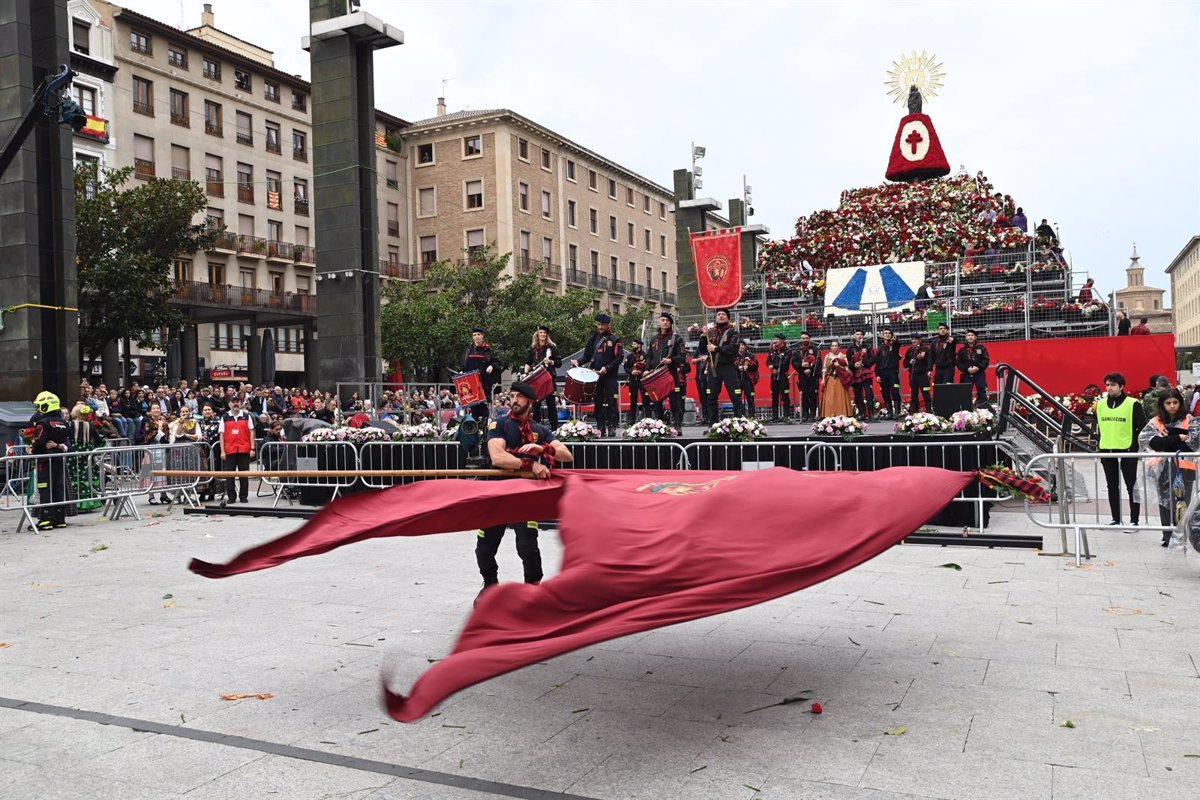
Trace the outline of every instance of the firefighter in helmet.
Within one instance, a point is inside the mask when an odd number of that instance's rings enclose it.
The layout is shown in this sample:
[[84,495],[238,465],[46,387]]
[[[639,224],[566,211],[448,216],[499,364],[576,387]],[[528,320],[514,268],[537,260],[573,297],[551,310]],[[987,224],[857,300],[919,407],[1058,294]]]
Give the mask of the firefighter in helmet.
[[35,399],[34,404],[37,412],[31,420],[32,436],[31,451],[34,456],[48,456],[36,461],[39,504],[43,506],[40,511],[39,531],[65,527],[67,468],[66,459],[61,455],[71,451],[71,438],[70,429],[62,414],[59,398],[53,392],[43,391]]

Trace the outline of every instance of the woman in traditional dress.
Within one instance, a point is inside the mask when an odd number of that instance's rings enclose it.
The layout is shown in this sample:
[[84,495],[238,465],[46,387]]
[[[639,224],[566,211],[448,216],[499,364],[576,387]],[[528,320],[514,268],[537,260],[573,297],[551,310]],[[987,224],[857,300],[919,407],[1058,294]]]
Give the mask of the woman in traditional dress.
[[[66,463],[71,497],[80,501],[76,505],[79,511],[90,511],[100,508],[101,485],[98,470],[99,463],[81,458],[69,458]],[[81,400],[71,411],[71,432],[73,439],[72,449],[76,452],[87,452],[105,446],[105,440],[97,434],[93,426],[94,414],[90,406]]]
[[852,398],[850,388],[854,374],[850,371],[847,355],[840,350],[840,343],[835,340],[830,343],[829,350],[822,359],[822,382],[819,406],[819,417],[826,418],[840,415],[847,416],[852,415]]
[[[1195,482],[1196,464],[1194,460],[1175,457],[1180,452],[1194,452],[1200,448],[1200,421],[1187,413],[1182,394],[1178,388],[1169,388],[1157,397],[1156,414],[1151,417],[1138,436],[1139,451],[1144,452],[1161,452],[1164,458],[1147,460],[1147,473],[1158,496],[1160,523],[1164,528],[1177,526],[1188,504]],[[1162,532],[1162,547],[1170,545],[1172,530]]]

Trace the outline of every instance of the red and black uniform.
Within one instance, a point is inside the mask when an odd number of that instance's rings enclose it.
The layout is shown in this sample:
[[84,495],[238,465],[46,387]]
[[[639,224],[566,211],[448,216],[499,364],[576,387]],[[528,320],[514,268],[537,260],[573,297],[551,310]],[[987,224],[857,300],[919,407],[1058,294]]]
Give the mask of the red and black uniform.
[[[659,333],[650,341],[647,354],[649,365],[654,368],[662,364],[663,359],[670,359],[669,369],[674,379],[674,385],[669,400],[669,406],[675,427],[681,430],[683,422],[684,400],[686,375],[690,368],[685,341],[672,330],[666,333]],[[652,404],[652,411],[655,418],[664,419],[664,402],[659,401]]]
[[912,345],[906,350],[903,363],[909,375],[910,396],[909,413],[917,413],[920,409],[919,400],[923,399],[926,412],[932,413],[932,404],[929,387],[929,375],[931,367],[931,356],[929,346],[922,344]]
[[873,386],[875,376],[876,354],[875,349],[865,341],[861,342],[851,341],[848,362],[853,374],[852,383],[854,402],[858,410],[858,416],[865,420],[870,420],[873,414],[875,402]]
[[818,393],[820,377],[820,351],[812,342],[801,342],[792,351],[791,364],[797,375],[800,393],[801,416],[803,421],[815,420],[818,412]]
[[[531,520],[520,523],[501,524],[478,530],[475,552],[478,566],[486,587],[498,583],[498,565],[495,557],[506,530],[510,525],[514,528],[517,552],[522,562],[525,583],[539,583],[543,576],[541,557],[538,542],[538,521]],[[522,458],[522,469],[529,469],[536,459],[552,468],[554,460],[549,449],[537,459],[516,453],[524,444],[536,444],[546,446],[555,441],[554,431],[528,417],[519,420],[507,415],[488,423],[487,440],[500,438],[504,440],[506,450]]]
[[893,339],[889,341],[882,341],[875,353],[875,372],[878,378],[884,406],[889,417],[896,417],[900,415],[903,405],[901,396],[900,379],[901,357],[899,340]]
[[955,375],[957,343],[952,335],[947,334],[943,336],[939,334],[933,340],[929,348],[931,365],[934,384],[951,383],[955,382]]
[[[45,505],[39,512],[39,529],[65,527],[66,506],[61,504],[66,501],[67,473],[67,459],[58,454],[70,452],[72,441],[70,428],[59,410],[38,413],[30,420],[33,434],[30,451],[34,456],[53,456],[35,461],[39,504]],[[52,442],[58,447],[48,447]]]
[[755,390],[759,377],[759,365],[756,355],[750,352],[739,354],[737,366],[740,374],[742,395],[747,417],[756,418]]
[[[710,421],[715,422],[719,419],[720,394],[723,385],[732,403],[734,415],[740,417],[746,414],[742,400],[741,377],[736,365],[740,335],[732,323],[718,323],[711,328],[707,336],[708,342],[716,346],[716,350],[711,353],[707,373],[709,416]],[[707,342],[704,349],[707,353]]]
[[[492,397],[493,388],[500,382],[502,367],[500,361],[488,343],[485,342],[477,346],[473,343],[467,345],[462,358],[462,372],[478,371],[487,400],[471,406],[471,413],[478,419],[486,419],[488,415],[487,406]],[[486,372],[489,366],[493,368],[491,373]]]
[[646,354],[640,347],[636,350],[631,348],[626,354],[624,363],[630,400],[630,425],[637,421],[639,401],[642,407],[642,417],[651,417],[651,402],[642,385],[642,377],[653,367],[649,365]]
[[[988,402],[986,371],[990,360],[987,348],[981,343],[977,341],[974,345],[964,344],[958,351],[956,356],[957,368],[960,373],[960,383],[972,384],[975,388],[977,406],[986,406]],[[973,373],[967,371],[972,367],[978,367],[977,371]]]
[[792,412],[790,392],[790,380],[789,371],[791,364],[791,352],[784,340],[775,340],[772,344],[766,358],[767,365],[770,371],[770,385],[772,397],[772,418],[785,420],[790,418]]
[[[543,365],[554,377],[562,361],[555,345],[549,344],[543,346],[528,347],[525,364],[533,369]],[[545,419],[551,429],[557,429],[558,423],[556,393],[552,392],[543,400],[535,403],[533,407],[535,421],[542,422],[544,409],[546,415]]]
[[603,333],[595,332],[587,340],[580,363],[587,365],[599,374],[594,402],[595,414],[598,426],[607,433],[614,431],[619,421],[619,395],[618,374],[624,355],[622,341],[610,330]]

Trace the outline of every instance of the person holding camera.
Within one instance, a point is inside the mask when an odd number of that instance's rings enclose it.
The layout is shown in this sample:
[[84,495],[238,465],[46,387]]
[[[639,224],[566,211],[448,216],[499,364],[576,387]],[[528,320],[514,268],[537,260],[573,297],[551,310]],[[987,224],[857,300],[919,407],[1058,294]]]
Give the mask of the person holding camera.
[[[1163,458],[1147,460],[1147,472],[1153,481],[1158,494],[1160,522],[1163,527],[1175,527],[1181,519],[1190,499],[1195,484],[1196,460],[1179,457],[1175,454],[1195,452],[1200,446],[1200,421],[1187,413],[1182,392],[1177,388],[1170,388],[1158,396],[1156,413],[1144,427],[1138,437],[1140,452],[1157,452],[1165,454]],[[1162,534],[1162,547],[1169,546],[1172,530],[1164,530]]]

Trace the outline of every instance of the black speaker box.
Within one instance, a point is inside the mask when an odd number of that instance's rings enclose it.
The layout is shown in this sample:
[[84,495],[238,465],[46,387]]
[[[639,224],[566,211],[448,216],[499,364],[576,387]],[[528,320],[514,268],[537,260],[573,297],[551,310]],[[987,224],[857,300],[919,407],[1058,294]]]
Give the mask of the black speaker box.
[[973,385],[966,383],[945,383],[934,385],[933,404],[934,413],[941,417],[948,417],[956,411],[973,409],[973,403],[972,399]]

